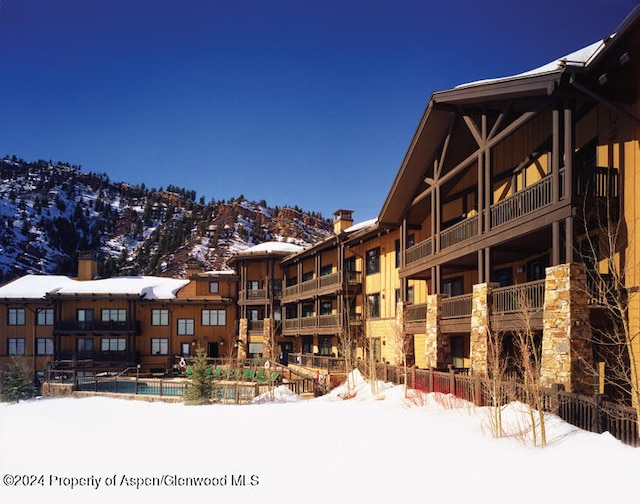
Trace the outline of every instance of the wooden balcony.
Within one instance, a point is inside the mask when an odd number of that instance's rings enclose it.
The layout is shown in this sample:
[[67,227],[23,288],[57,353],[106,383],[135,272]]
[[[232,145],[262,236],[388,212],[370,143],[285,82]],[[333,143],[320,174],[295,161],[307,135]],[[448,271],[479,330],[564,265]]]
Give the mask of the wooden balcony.
[[278,279],[269,281],[268,288],[244,289],[239,292],[238,301],[240,305],[253,305],[251,304],[261,305],[265,304],[271,299],[281,298],[282,294],[282,281]]
[[548,205],[552,203],[552,177],[548,176],[536,183],[492,205],[490,210],[491,214],[491,227],[492,229],[524,216]]
[[318,296],[332,294],[344,289],[361,285],[362,280],[362,276],[361,272],[353,271],[340,271],[325,275],[315,278],[290,286],[284,288],[282,302],[289,303],[304,299],[309,299]]
[[250,334],[251,333],[258,333],[262,334],[264,331],[264,321],[262,320],[248,320],[247,323],[247,328]]
[[137,334],[139,331],[139,323],[132,321],[105,321],[99,320],[89,321],[63,320],[55,323],[54,330],[59,334],[84,334],[95,333],[99,334],[103,333],[114,334]]
[[[315,334],[332,334],[341,329],[344,324],[341,317],[335,313],[331,315],[325,315],[286,319],[283,322],[283,335],[290,335],[302,333]],[[349,324],[357,324],[361,323],[361,319],[359,315],[350,315]]]
[[463,242],[477,235],[478,233],[478,215],[465,219],[440,232],[440,246],[441,250]]
[[405,308],[404,317],[407,332],[414,334],[419,334],[424,333],[426,327],[427,313],[427,304],[416,304],[414,305],[409,305]]
[[246,290],[241,290],[239,294],[239,304],[249,304],[256,303],[260,304],[268,300],[268,289],[248,289]]
[[492,310],[491,315],[492,327],[496,330],[542,330],[545,289],[545,280],[538,280],[517,285],[498,288],[492,291]]
[[92,351],[66,351],[58,352],[55,356],[55,361],[82,361],[102,364],[111,363],[117,364],[128,363],[134,363],[135,359],[135,352],[129,350],[117,351],[103,351],[96,350]]

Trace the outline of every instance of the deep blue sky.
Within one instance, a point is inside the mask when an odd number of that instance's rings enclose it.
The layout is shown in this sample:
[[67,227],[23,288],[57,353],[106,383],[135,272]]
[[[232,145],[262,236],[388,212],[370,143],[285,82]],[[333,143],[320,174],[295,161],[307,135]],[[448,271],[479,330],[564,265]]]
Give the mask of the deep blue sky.
[[637,0],[357,0],[0,0],[0,156],[14,155],[29,161],[44,159],[81,165],[85,171],[106,172],[112,180],[157,187],[171,184],[194,190],[207,200],[243,196],[273,205],[297,205],[329,216],[338,208],[353,209],[357,222],[377,216],[431,93],[469,81],[511,75],[532,69],[589,44],[612,32],[634,7]]

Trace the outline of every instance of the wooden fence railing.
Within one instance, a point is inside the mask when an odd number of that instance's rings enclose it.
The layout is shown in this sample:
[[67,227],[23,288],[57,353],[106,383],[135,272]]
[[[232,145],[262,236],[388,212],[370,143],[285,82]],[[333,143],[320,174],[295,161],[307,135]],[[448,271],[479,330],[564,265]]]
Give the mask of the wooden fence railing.
[[[543,410],[553,413],[569,423],[587,431],[598,433],[608,432],[617,439],[631,446],[640,446],[640,440],[637,429],[637,416],[634,408],[607,401],[605,395],[586,396],[564,391],[562,386],[558,385],[541,391]],[[502,402],[519,401],[531,404],[530,392],[517,379],[510,379],[497,383],[498,392],[490,390],[492,384],[478,375],[467,375],[452,369],[448,371],[439,371],[432,369],[424,369],[408,368],[407,383],[408,387],[429,393],[434,392],[450,394],[479,406],[491,406],[493,397],[500,397]],[[376,367],[375,375],[379,379],[396,384],[404,384],[404,371],[402,367],[379,363]],[[364,364],[360,371],[366,376],[371,376]]]

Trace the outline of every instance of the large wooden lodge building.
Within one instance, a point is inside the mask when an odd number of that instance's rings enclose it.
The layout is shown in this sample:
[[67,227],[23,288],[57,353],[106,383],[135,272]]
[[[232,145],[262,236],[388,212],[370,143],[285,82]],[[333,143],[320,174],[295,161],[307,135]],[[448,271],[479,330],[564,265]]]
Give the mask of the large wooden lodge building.
[[376,360],[397,363],[401,338],[411,364],[421,368],[449,368],[485,373],[489,334],[503,334],[508,353],[510,333],[521,330],[524,318],[539,342],[544,379],[572,390],[593,391],[599,373],[605,372],[595,335],[601,325],[616,267],[622,272],[636,368],[640,373],[640,245],[640,191],[640,13],[634,11],[615,34],[542,67],[516,76],[476,82],[433,93],[377,218],[355,225],[349,209],[334,213],[334,235],[306,249],[283,243],[262,243],[232,257],[226,272],[202,272],[194,260],[185,280],[150,277],[95,279],[96,265],[91,256],[81,255],[77,279],[28,275],[0,287],[0,362],[6,362],[11,355],[24,355],[40,373],[46,365],[67,362],[90,374],[102,365],[166,370],[176,356],[188,357],[200,346],[211,357],[270,357],[286,363],[289,353],[339,357],[353,350],[355,358],[370,355]]

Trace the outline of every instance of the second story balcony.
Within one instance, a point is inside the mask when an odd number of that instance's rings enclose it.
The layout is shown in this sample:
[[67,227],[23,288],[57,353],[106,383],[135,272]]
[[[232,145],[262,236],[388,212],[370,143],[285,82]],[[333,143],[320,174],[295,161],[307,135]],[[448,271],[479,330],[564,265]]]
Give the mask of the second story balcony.
[[362,274],[358,271],[339,271],[301,282],[297,284],[285,287],[282,300],[283,303],[290,303],[302,299],[308,299],[317,296],[335,293],[346,288],[360,286],[362,282]]
[[[571,198],[560,196],[554,200],[554,190],[561,196],[568,190],[565,169],[561,169],[557,177],[548,175],[520,190],[497,201],[478,215],[469,215],[407,249],[404,253],[404,271],[401,276],[416,274],[422,269],[433,266],[437,256],[460,250],[463,243],[477,243],[478,248],[484,247],[489,243],[495,243],[495,236],[506,231],[524,234],[532,232],[540,227],[549,225],[543,218],[547,213],[561,210],[568,216],[575,212],[590,212],[597,204],[607,204],[614,210],[609,217],[615,218],[620,189],[619,173],[617,169],[604,167],[585,166],[574,170],[571,185]],[[558,189],[554,189],[554,182],[557,178]],[[589,199],[585,205],[585,198]]]
[[[341,329],[344,325],[343,318],[335,313],[330,315],[310,316],[306,317],[285,319],[283,322],[283,335],[293,335],[302,333],[323,334],[332,334]],[[351,314],[349,317],[349,325],[359,325],[362,321],[360,314]]]
[[54,327],[56,332],[70,334],[104,333],[115,334],[137,334],[140,332],[139,323],[132,321],[95,320],[91,321],[64,320],[56,322]]

